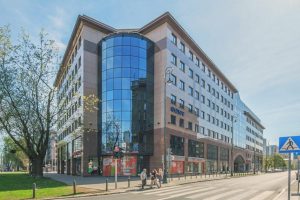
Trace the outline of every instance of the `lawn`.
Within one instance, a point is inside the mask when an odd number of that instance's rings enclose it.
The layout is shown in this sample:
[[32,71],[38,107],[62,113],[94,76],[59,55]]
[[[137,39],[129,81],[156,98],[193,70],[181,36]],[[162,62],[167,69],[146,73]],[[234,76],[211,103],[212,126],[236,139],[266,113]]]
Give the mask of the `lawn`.
[[6,173],[0,173],[0,200],[26,199],[32,198],[32,186],[35,182],[37,186],[36,194],[36,198],[56,197],[60,196],[64,196],[71,195],[73,191],[71,186],[67,186],[66,184],[52,180],[48,178],[40,178],[36,179],[32,177],[25,173],[13,172]]

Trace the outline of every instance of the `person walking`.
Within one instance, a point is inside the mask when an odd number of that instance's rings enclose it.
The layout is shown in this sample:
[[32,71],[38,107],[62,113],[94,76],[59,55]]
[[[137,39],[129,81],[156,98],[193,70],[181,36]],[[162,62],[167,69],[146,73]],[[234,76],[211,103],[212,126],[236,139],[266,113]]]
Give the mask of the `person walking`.
[[158,174],[155,168],[151,173],[151,188],[153,188],[153,185],[157,185],[157,188],[159,188],[158,182],[157,179],[157,174]]
[[146,186],[147,178],[147,172],[146,174],[147,170],[145,169],[143,169],[142,174],[141,172],[140,176],[142,183],[142,189],[144,189],[145,184]]
[[158,174],[157,174],[159,189],[161,186],[161,185],[163,178],[163,172],[161,168],[158,169]]

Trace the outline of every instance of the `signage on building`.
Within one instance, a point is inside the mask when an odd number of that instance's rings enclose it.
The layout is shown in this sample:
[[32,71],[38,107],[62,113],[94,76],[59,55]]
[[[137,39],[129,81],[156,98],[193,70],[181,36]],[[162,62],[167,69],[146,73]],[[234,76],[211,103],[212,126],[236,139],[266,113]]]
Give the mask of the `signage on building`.
[[174,107],[172,107],[170,108],[171,112],[172,112],[182,116],[184,116],[184,112]]

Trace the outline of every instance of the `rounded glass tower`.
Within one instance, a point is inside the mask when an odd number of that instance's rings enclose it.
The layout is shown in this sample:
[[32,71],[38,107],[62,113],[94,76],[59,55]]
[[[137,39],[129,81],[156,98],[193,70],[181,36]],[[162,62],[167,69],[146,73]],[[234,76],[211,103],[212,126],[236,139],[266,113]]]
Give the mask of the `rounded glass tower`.
[[154,79],[154,45],[152,41],[138,34],[132,33],[118,33],[106,37],[100,41],[99,46],[99,73],[99,77],[100,120],[99,127],[101,130],[101,155],[111,155],[114,145],[117,145],[125,150],[125,155],[139,155],[140,158],[144,155],[151,155],[153,150],[153,118],[154,110],[153,105],[154,97],[153,91]]

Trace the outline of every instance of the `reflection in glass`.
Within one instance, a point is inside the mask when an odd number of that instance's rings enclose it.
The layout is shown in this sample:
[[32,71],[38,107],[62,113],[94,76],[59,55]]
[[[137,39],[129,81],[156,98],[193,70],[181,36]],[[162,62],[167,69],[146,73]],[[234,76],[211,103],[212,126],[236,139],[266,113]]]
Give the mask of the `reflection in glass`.
[[153,153],[153,103],[154,99],[153,95],[154,51],[154,46],[151,41],[137,34],[119,33],[104,38],[99,44],[99,50],[101,61],[99,62],[102,73],[101,77],[102,85],[99,98],[102,104],[100,113],[101,123],[100,123],[102,138],[102,154],[111,152],[116,141],[119,146],[124,148],[126,152],[135,152],[141,155],[148,155]]

